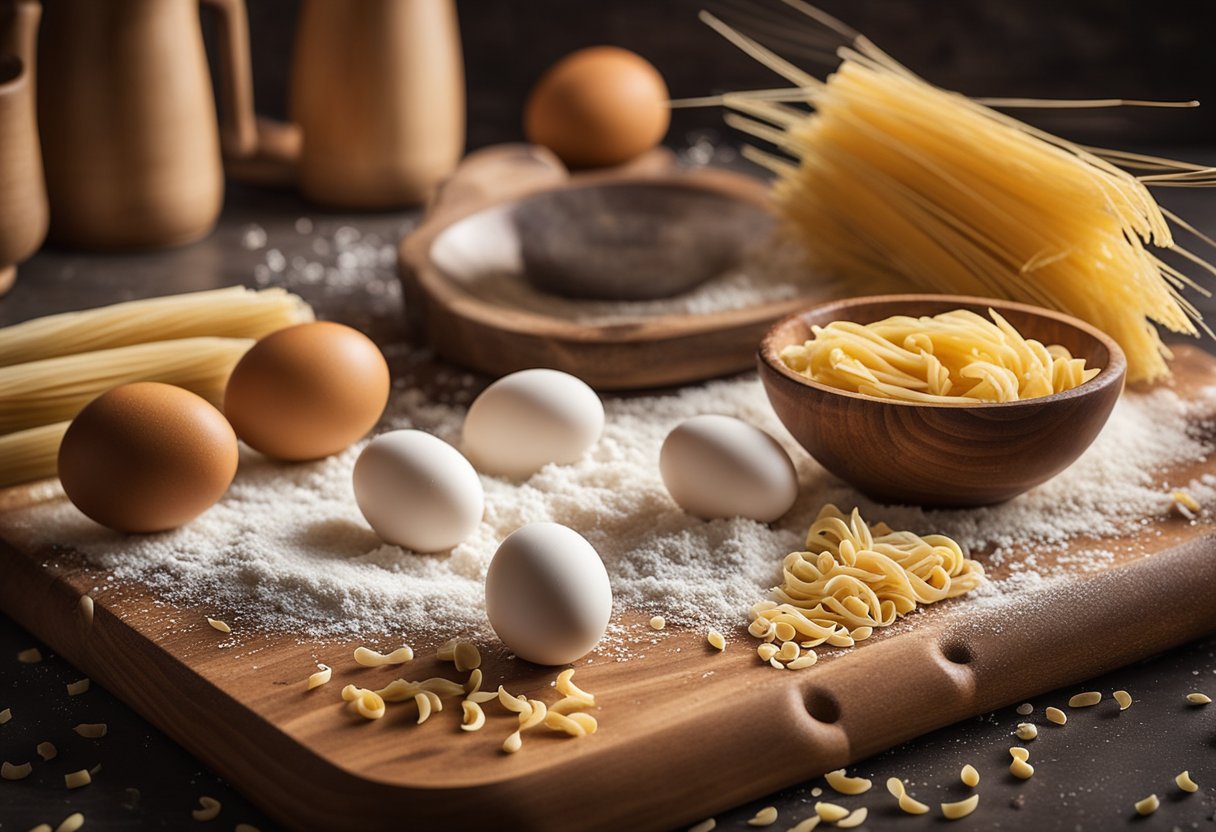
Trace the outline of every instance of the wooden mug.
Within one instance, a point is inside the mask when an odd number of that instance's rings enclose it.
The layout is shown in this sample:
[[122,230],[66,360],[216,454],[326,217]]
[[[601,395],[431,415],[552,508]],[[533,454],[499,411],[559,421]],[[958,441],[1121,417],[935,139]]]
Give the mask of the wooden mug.
[[423,203],[455,168],[463,152],[465,137],[465,99],[463,62],[454,0],[304,0],[298,22],[290,87],[291,125],[258,119],[258,151],[254,156],[227,159],[226,170],[235,179],[262,184],[296,185],[307,199],[322,206],[351,209],[384,209]]
[[[60,244],[98,250],[151,249],[183,244],[208,234],[218,217],[223,197],[221,141],[198,13],[200,0],[56,0],[47,7],[38,82],[38,109],[51,213],[51,238]],[[224,149],[236,157],[254,153],[257,139],[253,108],[245,0],[201,0],[219,13]]]
[[41,8],[37,0],[0,0],[0,295],[11,288],[16,274],[16,264],[33,254],[41,244],[47,231],[48,211],[35,111],[35,87],[33,78],[37,31]]

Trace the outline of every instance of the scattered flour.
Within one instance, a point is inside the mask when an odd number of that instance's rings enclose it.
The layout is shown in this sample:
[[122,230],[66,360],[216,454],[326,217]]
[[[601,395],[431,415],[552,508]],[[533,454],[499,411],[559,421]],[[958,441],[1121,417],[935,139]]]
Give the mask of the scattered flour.
[[[860,506],[866,517],[916,531],[951,533],[991,567],[1021,568],[989,592],[1029,591],[1041,585],[1045,575],[1031,566],[1034,549],[1062,545],[1077,536],[1104,536],[1135,529],[1146,516],[1168,513],[1172,500],[1157,471],[1207,456],[1210,436],[1189,426],[1216,417],[1216,387],[1191,403],[1167,389],[1124,396],[1097,442],[1075,465],[1049,483],[1001,506],[969,511],[936,511],[875,505],[829,475],[796,446],[772,413],[758,379],[750,375],[673,393],[608,399],[605,436],[585,459],[570,466],[549,466],[521,483],[486,477],[486,517],[474,537],[448,554],[418,555],[380,543],[360,517],[349,482],[358,447],[322,462],[285,466],[245,450],[237,479],[226,497],[198,520],[174,532],[144,537],[119,536],[89,522],[61,497],[14,514],[8,534],[23,546],[54,542],[78,548],[119,581],[143,581],[168,601],[199,604],[247,627],[296,632],[306,638],[401,632],[421,641],[429,635],[485,632],[482,580],[498,541],[523,523],[552,519],[582,532],[601,553],[612,580],[617,609],[664,615],[670,623],[731,628],[780,576],[781,558],[799,546],[805,530],[824,501]],[[682,514],[664,490],[655,461],[667,430],[691,415],[714,412],[742,417],[777,436],[797,462],[802,493],[794,509],[773,527],[741,519],[706,522]],[[402,376],[382,428],[419,427],[458,443],[462,414],[475,382],[471,377],[448,377],[457,393],[429,399]],[[1114,555],[1096,547],[1069,553],[1066,568],[1100,568]],[[1216,480],[1212,477],[1183,485],[1207,505],[1216,497]]]

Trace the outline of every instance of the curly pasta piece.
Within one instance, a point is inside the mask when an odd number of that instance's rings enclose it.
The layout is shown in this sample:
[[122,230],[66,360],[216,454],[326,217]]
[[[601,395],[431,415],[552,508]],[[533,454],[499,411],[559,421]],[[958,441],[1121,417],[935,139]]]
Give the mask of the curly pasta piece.
[[354,659],[359,665],[367,667],[378,667],[388,665],[402,664],[411,661],[414,657],[414,651],[408,646],[403,646],[394,650],[388,654],[383,654],[365,647],[361,646],[356,648],[353,655]]
[[824,777],[829,786],[839,793],[846,795],[857,795],[868,791],[872,786],[872,781],[866,778],[846,776],[845,769],[840,769],[826,773]]

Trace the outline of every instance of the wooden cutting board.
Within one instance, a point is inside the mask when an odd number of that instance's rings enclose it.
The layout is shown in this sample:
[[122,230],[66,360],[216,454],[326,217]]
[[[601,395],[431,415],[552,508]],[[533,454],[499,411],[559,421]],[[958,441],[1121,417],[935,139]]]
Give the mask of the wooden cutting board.
[[[1108,569],[1075,573],[1048,594],[1013,596],[1002,606],[962,598],[939,604],[849,651],[824,650],[819,665],[804,671],[777,671],[758,661],[752,641],[739,629],[723,655],[706,647],[702,631],[669,631],[656,640],[636,615],[624,622],[647,646],[637,658],[578,662],[577,681],[598,696],[599,733],[577,740],[539,732],[526,735],[523,751],[509,757],[498,750],[515,721],[491,704],[483,731],[462,733],[454,701],[422,727],[415,724],[413,707],[391,706],[387,717],[374,723],[350,716],[338,698],[343,684],[379,687],[396,677],[457,676],[450,665],[434,661],[432,645],[414,644],[419,657],[404,669],[360,669],[350,657],[357,643],[308,644],[294,634],[224,636],[206,625],[203,610],[165,606],[140,586],[117,587],[99,595],[91,627],[79,613],[79,596],[105,581],[105,575],[52,543],[27,552],[5,545],[0,553],[0,608],[211,766],[287,827],[315,829],[663,829],[683,825],[867,756],[942,726],[1084,679],[1202,635],[1216,623],[1216,526],[1209,510],[1195,524],[1178,517],[1154,518],[1138,536],[1099,544],[1116,554]],[[487,688],[503,682],[513,691],[552,702],[555,672],[489,653],[483,665]],[[1178,350],[1176,386],[1183,395],[1216,383],[1216,360],[1189,346]],[[36,498],[34,488],[0,492],[0,539],[10,519]],[[308,693],[303,685],[317,660],[334,667],[334,682]],[[1210,458],[1164,474],[1175,484],[1215,469]],[[1040,565],[1059,556],[1037,551]],[[877,788],[872,803],[890,799]]]

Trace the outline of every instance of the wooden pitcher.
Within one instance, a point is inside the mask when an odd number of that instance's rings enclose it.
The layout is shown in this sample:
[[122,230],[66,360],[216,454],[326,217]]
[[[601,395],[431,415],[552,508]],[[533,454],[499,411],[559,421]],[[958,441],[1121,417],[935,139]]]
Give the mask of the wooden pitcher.
[[291,84],[291,116],[300,129],[302,145],[297,172],[298,187],[309,200],[334,207],[377,209],[424,202],[462,156],[465,136],[465,99],[463,66],[455,6],[453,0],[305,0],[299,19]]
[[[185,244],[209,233],[219,215],[223,194],[221,143],[199,17],[199,0],[51,0],[47,6],[38,84],[38,104],[53,240],[70,246],[100,250],[149,249]],[[246,12],[243,0],[201,0],[219,13],[224,148],[236,157],[252,153],[257,140],[253,113]]]
[[16,264],[33,254],[41,244],[47,231],[48,212],[35,112],[34,66],[37,31],[41,8],[36,0],[0,0],[0,295],[12,286],[16,272]]

